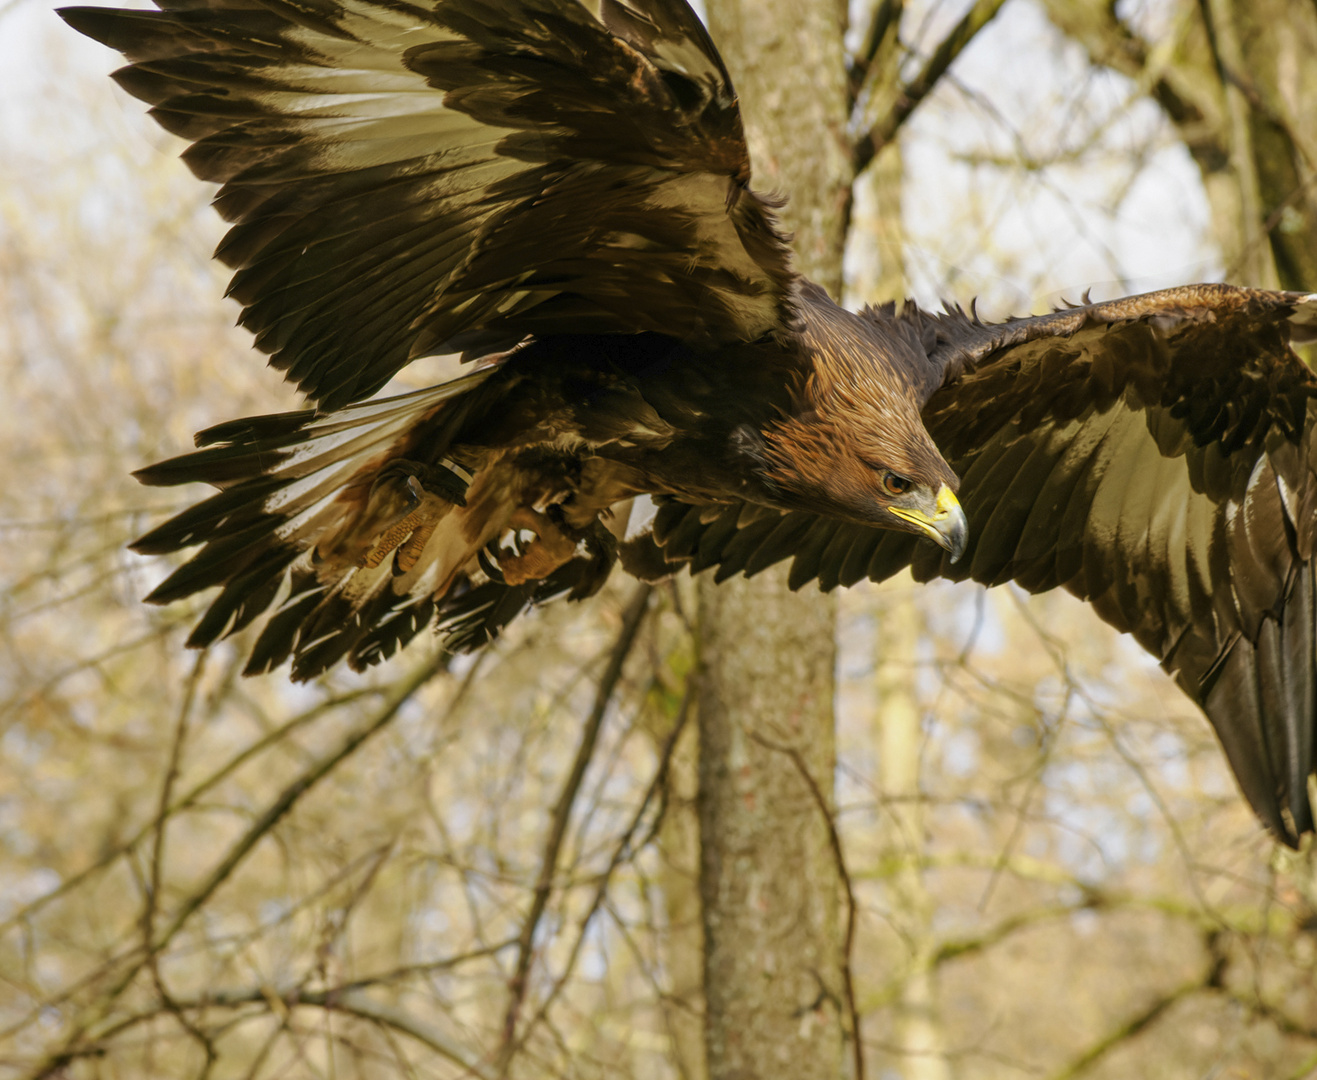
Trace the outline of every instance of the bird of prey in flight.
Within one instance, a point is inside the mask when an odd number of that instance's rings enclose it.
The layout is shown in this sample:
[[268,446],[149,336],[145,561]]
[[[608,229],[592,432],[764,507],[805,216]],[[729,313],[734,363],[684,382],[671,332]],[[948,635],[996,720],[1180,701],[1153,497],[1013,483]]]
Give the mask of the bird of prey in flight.
[[[909,303],[847,311],[798,273],[772,201],[754,193],[737,99],[718,51],[685,0],[157,0],[159,11],[66,8],[66,21],[128,57],[115,79],[189,146],[183,157],[199,177],[220,184],[215,207],[232,225],[218,251],[254,341],[309,399],[304,411],[234,420],[199,433],[196,451],[140,471],[145,484],[213,483],[219,491],[140,538],[141,553],[197,549],[149,598],[162,603],[218,587],[189,644],[202,647],[265,616],[246,669],[261,673],[290,660],[294,678],[309,678],[342,659],[359,668],[391,654],[431,623],[455,650],[482,645],[530,604],[592,595],[617,567],[651,579],[685,566],[727,577],[791,559],[790,584],[829,588],[912,568],[914,575],[1069,590],[1152,653],[1213,722],[1245,795],[1269,830],[1290,845],[1315,826],[1308,796],[1317,705],[1317,586],[1313,574],[1317,381],[1289,348],[1317,325],[1317,296],[1200,284],[991,325],[959,310],[926,312]],[[467,358],[463,374],[404,396],[373,397],[410,360],[444,353]]]

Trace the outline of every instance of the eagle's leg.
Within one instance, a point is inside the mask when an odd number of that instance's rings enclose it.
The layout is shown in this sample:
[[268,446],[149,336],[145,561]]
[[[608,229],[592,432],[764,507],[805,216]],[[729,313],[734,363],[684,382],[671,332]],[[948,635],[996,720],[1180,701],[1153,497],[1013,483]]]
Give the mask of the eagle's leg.
[[502,554],[497,560],[506,584],[515,586],[531,580],[542,579],[573,557],[577,550],[578,538],[572,535],[548,513],[541,513],[524,506],[514,511],[508,523],[509,529],[534,531],[536,539],[522,549],[520,554]]
[[382,470],[371,488],[371,500],[392,500],[400,512],[396,520],[384,530],[373,547],[361,560],[361,566],[370,569],[376,568],[395,550],[394,574],[405,574],[414,567],[440,520],[456,505],[464,505],[468,481],[445,465],[432,466],[397,458]]

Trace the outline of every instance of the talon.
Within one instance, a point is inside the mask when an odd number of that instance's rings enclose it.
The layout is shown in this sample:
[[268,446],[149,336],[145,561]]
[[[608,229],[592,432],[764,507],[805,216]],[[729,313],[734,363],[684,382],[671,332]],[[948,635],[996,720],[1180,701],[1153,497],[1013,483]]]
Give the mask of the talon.
[[574,556],[578,541],[565,533],[551,517],[521,506],[511,516],[508,525],[514,534],[523,529],[533,532],[536,538],[518,553],[506,555],[500,553],[498,564],[506,584],[515,585],[543,578]]
[[[426,523],[419,507],[399,520],[382,534],[375,547],[364,557],[362,564],[365,568],[375,569],[421,526]],[[433,522],[429,530],[433,532]]]
[[401,576],[411,571],[417,563],[427,543],[437,527],[439,516],[419,522],[408,539],[395,551],[393,572],[395,576]]
[[499,552],[495,544],[491,543],[477,552],[477,563],[490,580],[500,583],[506,583],[503,573],[497,562]]
[[360,559],[358,565],[368,569],[377,569],[389,555],[394,554],[394,575],[404,575],[415,567],[438,523],[455,505],[464,505],[470,474],[446,458],[440,465],[434,466],[396,458],[380,471],[370,489],[371,513],[386,519],[390,506],[402,511]]

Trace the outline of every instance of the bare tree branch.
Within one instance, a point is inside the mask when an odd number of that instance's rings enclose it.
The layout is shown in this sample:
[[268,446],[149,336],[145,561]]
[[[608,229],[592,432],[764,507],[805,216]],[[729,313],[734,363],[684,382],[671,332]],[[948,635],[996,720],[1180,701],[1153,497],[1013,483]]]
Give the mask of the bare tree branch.
[[1042,0],[1049,18],[1066,34],[1084,46],[1092,63],[1110,68],[1131,79],[1152,97],[1176,126],[1187,148],[1205,175],[1226,168],[1230,152],[1208,119],[1201,102],[1194,100],[1157,65],[1150,62],[1152,47],[1119,17],[1116,7],[1105,0]]
[[[290,719],[238,752],[223,765],[170,804],[166,813],[171,816],[196,805],[203,795],[212,790],[246,763],[282,741],[295,730],[341,706],[362,698],[384,692],[376,687],[364,687],[326,699]],[[59,885],[21,907],[0,924],[0,937],[29,920],[43,908],[71,892],[93,875],[109,866],[133,850],[157,828],[158,817],[148,822],[128,839],[108,849],[89,865],[63,879]]]
[[874,63],[898,35],[904,5],[902,0],[880,0],[874,5],[860,50],[851,60],[850,78],[851,106],[855,105],[863,86],[870,81]]
[[574,969],[591,923],[604,904],[613,875],[629,853],[644,847],[658,830],[663,811],[661,806],[640,845],[632,844],[656,794],[664,788],[675,748],[688,720],[693,687],[688,681],[673,729],[664,742],[653,778],[627,828],[618,839],[607,867],[599,877],[590,907],[580,921],[578,932],[562,973],[518,1038],[516,1050],[521,1048],[562,991]]
[[558,860],[575,800],[594,751],[602,723],[648,607],[653,588],[649,583],[637,586],[623,613],[622,624],[605,668],[600,677],[593,706],[582,733],[576,756],[552,813],[540,863],[540,870],[530,908],[523,923],[515,972],[510,983],[510,997],[505,1015],[500,1066],[504,1071],[514,1049],[517,1020],[525,995],[533,953],[534,937],[552,891]]
[[1187,981],[1157,998],[1135,1016],[1131,1017],[1100,1038],[1063,1068],[1052,1074],[1049,1080],[1073,1080],[1088,1070],[1112,1050],[1135,1037],[1154,1023],[1175,1004],[1201,991],[1219,986],[1226,962],[1226,957],[1215,948],[1216,934],[1208,934],[1207,938],[1214,955],[1213,962],[1201,976]]
[[344,740],[336,751],[318,760],[290,784],[230,848],[227,854],[202,883],[176,910],[165,929],[149,943],[146,950],[122,972],[86,1017],[76,1024],[62,1047],[38,1065],[29,1075],[35,1080],[50,1076],[77,1053],[75,1049],[90,1026],[102,1020],[149,960],[168,945],[191,917],[229,877],[251,851],[309,790],[355,752],[372,736],[387,726],[401,707],[426,683],[446,668],[446,656],[441,653],[400,682],[378,713]]
[[[355,1016],[405,1034],[482,1080],[496,1080],[498,1074],[450,1036],[399,1008],[377,1002],[356,985],[319,991],[292,990],[278,991],[268,986],[220,991],[199,998],[175,999],[174,1006],[181,1010],[235,1009],[250,1005],[263,1005],[284,1015],[299,1007],[316,1007]],[[159,1016],[161,1009],[150,1009],[124,1018],[103,1032],[100,1038],[68,1052],[65,1063],[76,1058],[99,1055],[108,1040]]]
[[202,1050],[205,1060],[199,1080],[207,1078],[219,1057],[214,1040],[188,1017],[175,1001],[163,978],[158,961],[159,953],[151,949],[163,883],[165,840],[174,788],[180,773],[194,701],[209,651],[203,649],[198,654],[186,683],[159,798],[151,854],[149,879],[145,886],[141,930],[143,948],[148,954],[148,970],[157,993],[166,1010],[186,1033]]
[[977,0],[972,7],[934,51],[931,57],[913,79],[899,88],[895,99],[886,113],[856,140],[853,152],[854,170],[857,175],[863,172],[885,145],[891,141],[908,118],[933,89],[954,61],[980,30],[992,20],[1006,0]]

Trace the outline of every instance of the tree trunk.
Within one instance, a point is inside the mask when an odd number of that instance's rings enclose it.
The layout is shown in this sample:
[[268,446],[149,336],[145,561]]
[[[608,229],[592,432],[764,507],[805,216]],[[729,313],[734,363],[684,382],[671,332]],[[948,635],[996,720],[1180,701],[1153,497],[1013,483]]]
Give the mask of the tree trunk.
[[792,594],[775,581],[768,586],[740,581],[701,592],[700,625],[703,674],[699,701],[700,750],[701,889],[705,934],[706,1053],[710,1080],[834,1079],[840,1074],[842,1038],[841,942],[839,932],[839,879],[818,794],[830,804],[834,758],[833,727],[834,607],[815,594]]
[[[778,1077],[834,1079],[842,1073],[842,997],[839,880],[824,814],[830,810],[834,761],[833,703],[835,603],[811,588],[792,594],[781,570],[716,586],[707,578],[700,581],[701,687],[699,699],[701,880],[705,935],[706,1050],[710,1080],[767,1080]],[[795,236],[801,270],[837,294],[840,288],[842,243],[851,176],[845,137],[847,106],[842,42],[844,6],[836,0],[709,0],[709,24],[741,97],[757,188],[787,194],[791,200],[783,215]]]
[[846,7],[844,0],[707,0],[708,26],[729,70],[738,95],[750,150],[754,189],[787,195],[789,201],[779,214],[794,233],[794,248],[800,270],[836,297],[840,296],[847,209],[853,179],[843,36]]
[[1317,286],[1317,195],[1314,191],[1313,137],[1317,132],[1312,116],[1312,95],[1317,89],[1317,65],[1311,60],[1317,44],[1317,5],[1296,0],[1211,0],[1210,6],[1219,42],[1224,40],[1220,27],[1228,20],[1239,66],[1225,72],[1233,92],[1238,95],[1249,133],[1240,148],[1247,150],[1258,202],[1251,227],[1274,279],[1284,289],[1307,290]]

